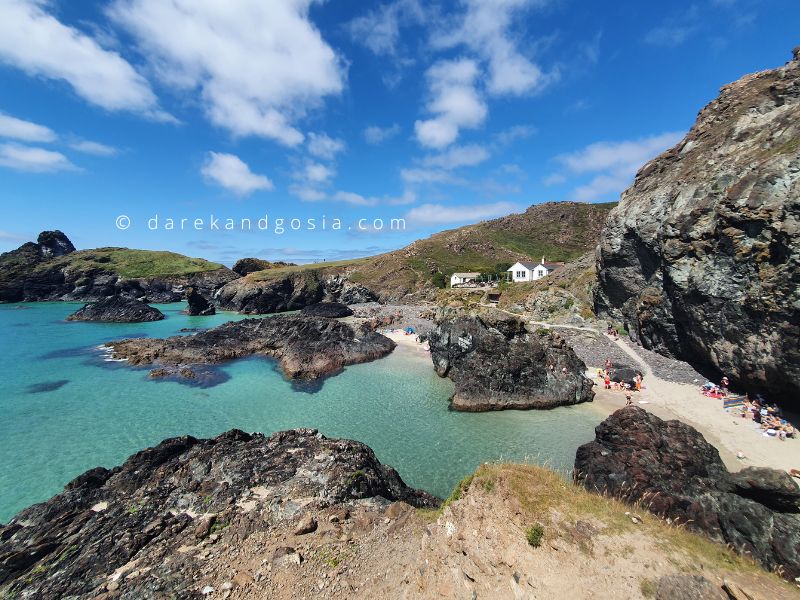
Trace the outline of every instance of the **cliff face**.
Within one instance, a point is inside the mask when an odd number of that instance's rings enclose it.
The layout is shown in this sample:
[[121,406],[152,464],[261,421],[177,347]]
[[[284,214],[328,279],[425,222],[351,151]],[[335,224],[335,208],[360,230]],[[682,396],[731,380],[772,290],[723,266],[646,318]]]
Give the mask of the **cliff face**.
[[210,297],[218,288],[240,276],[229,269],[218,264],[173,253],[122,248],[103,248],[77,251],[65,234],[59,231],[47,231],[40,234],[36,243],[29,242],[13,251],[0,254],[0,302],[72,300],[91,301],[117,295],[144,299],[148,302],[176,302],[183,299],[186,288],[190,286],[205,297]]
[[479,317],[463,316],[441,321],[428,337],[434,369],[442,377],[449,376],[456,384],[451,406],[457,410],[474,412],[507,409],[546,409],[593,400],[592,382],[583,375],[587,367],[561,337],[549,332],[529,332],[522,321],[497,314],[486,314]]
[[742,389],[767,391],[782,399],[800,398],[800,49],[795,50],[794,59],[781,68],[746,76],[722,89],[719,97],[703,109],[684,140],[643,167],[617,207],[610,213],[597,252],[599,283],[594,299],[596,312],[625,322],[633,338],[646,347],[726,375]]

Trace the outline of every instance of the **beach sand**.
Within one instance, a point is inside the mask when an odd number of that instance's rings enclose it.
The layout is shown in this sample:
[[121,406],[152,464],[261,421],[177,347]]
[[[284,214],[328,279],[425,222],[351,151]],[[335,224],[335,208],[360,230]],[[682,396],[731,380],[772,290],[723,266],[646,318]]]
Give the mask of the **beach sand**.
[[[407,334],[402,330],[396,329],[394,330],[380,330],[380,333],[393,340],[397,345],[397,350],[407,353],[425,360],[430,363],[430,354],[427,343],[421,343],[417,342],[417,334]],[[431,368],[433,367],[431,362]]]
[[[692,426],[703,434],[707,441],[716,447],[729,470],[736,471],[748,466],[767,467],[787,470],[800,468],[800,439],[789,439],[782,441],[776,438],[764,436],[756,423],[725,411],[722,407],[722,400],[709,398],[700,394],[698,385],[669,382],[645,374],[644,380],[645,390],[631,393],[634,404],[643,408],[663,419],[677,419]],[[605,389],[601,380],[596,377],[597,367],[587,370],[587,375],[596,381],[594,407],[605,416],[626,405],[625,392]],[[739,452],[745,455],[743,459],[736,458]]]

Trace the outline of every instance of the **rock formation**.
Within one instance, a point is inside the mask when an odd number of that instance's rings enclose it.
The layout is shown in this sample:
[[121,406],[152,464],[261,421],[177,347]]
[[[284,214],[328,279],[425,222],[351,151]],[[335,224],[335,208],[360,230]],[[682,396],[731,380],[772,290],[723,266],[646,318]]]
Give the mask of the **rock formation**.
[[354,314],[352,310],[345,304],[337,302],[323,302],[321,303],[312,304],[301,309],[301,314],[308,316],[324,317],[329,318],[338,318],[350,316]]
[[219,549],[212,545],[223,533],[233,549],[250,535],[295,519],[305,512],[337,507],[341,510],[367,503],[388,505],[389,501],[403,501],[418,507],[433,507],[439,503],[432,495],[407,487],[395,470],[379,462],[370,448],[359,442],[326,438],[315,430],[298,429],[267,436],[232,430],[213,439],[199,440],[189,436],[170,439],[133,455],[122,466],[109,470],[98,466],[75,479],[57,496],[22,511],[5,526],[0,526],[0,583],[8,597],[27,597],[45,600],[63,598],[201,598],[198,580],[208,555],[202,548]]
[[210,303],[208,299],[201,294],[194,286],[191,286],[186,289],[186,298],[188,305],[186,312],[188,315],[195,316],[209,316],[215,314],[215,307]]
[[119,296],[111,296],[89,303],[66,318],[70,321],[89,321],[125,323],[157,321],[164,319],[164,314],[157,309],[137,299]]
[[586,367],[562,338],[548,331],[529,332],[522,321],[498,313],[478,316],[463,316],[442,320],[428,337],[435,371],[442,377],[448,376],[455,382],[455,391],[452,401],[453,408],[466,411],[480,411],[504,409],[545,409],[593,400],[592,382],[584,376]]
[[232,268],[234,272],[242,276],[244,276],[250,273],[259,271],[288,266],[297,266],[293,263],[280,261],[272,262],[256,258],[244,258],[236,261]]
[[[186,287],[193,287],[206,297],[211,297],[218,288],[239,276],[228,268],[208,263],[208,270],[198,270],[190,258],[174,254],[111,248],[76,251],[69,239],[60,230],[40,233],[37,243],[27,243],[15,250],[0,255],[0,302],[45,301],[92,301],[117,295],[144,299],[148,302],[176,302],[183,299]],[[162,254],[169,254],[168,260],[182,259],[185,265],[193,266],[192,271],[156,276],[131,277],[119,272],[113,262],[113,256],[128,258],[135,253],[139,262],[148,261],[155,267]]]
[[648,348],[728,376],[736,389],[771,392],[778,401],[800,399],[800,167],[800,49],[796,49],[794,59],[783,67],[746,76],[722,89],[719,97],[701,111],[694,126],[681,142],[644,166],[608,218],[597,253],[599,284],[595,297],[595,311],[625,322],[632,338]]
[[345,323],[325,318],[287,315],[269,318],[249,319],[225,324],[193,335],[177,336],[164,339],[142,338],[108,343],[115,358],[126,358],[131,365],[179,366],[217,363],[255,354],[277,358],[284,374],[291,379],[315,379],[337,373],[346,365],[367,362],[388,355],[396,347],[392,340],[365,327],[356,328]]
[[339,275],[324,277],[317,271],[313,270],[287,272],[264,280],[245,277],[232,281],[217,291],[214,297],[215,301],[220,308],[236,311],[247,314],[264,314],[301,309],[306,306],[320,302],[340,302],[346,304],[354,304],[375,301],[376,297],[370,290]]
[[698,431],[679,421],[664,421],[638,407],[630,406],[617,411],[596,427],[596,440],[578,448],[575,463],[575,478],[589,490],[606,493],[633,503],[639,502],[651,511],[706,534],[715,541],[731,545],[737,552],[749,554],[769,570],[783,569],[783,575],[790,579],[800,575],[800,488],[786,472],[752,467],[733,474],[728,472],[714,447],[710,445]]

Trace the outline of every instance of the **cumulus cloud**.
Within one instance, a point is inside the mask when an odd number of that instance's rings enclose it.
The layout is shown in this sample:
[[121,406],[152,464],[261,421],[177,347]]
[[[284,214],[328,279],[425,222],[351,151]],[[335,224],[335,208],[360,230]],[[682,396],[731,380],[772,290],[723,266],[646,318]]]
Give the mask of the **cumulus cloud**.
[[361,206],[373,206],[379,203],[378,202],[377,198],[368,198],[354,192],[338,191],[333,197],[334,200],[341,201],[352,205]]
[[649,44],[671,48],[677,47],[681,45],[700,29],[700,25],[699,12],[697,6],[692,6],[687,10],[666,19],[658,26],[651,29],[644,35],[644,41]]
[[463,184],[465,182],[447,170],[434,168],[405,168],[400,171],[401,177],[406,184]]
[[345,146],[344,140],[332,138],[325,134],[308,133],[308,152],[313,156],[326,160],[333,160],[337,154],[345,150]]
[[248,165],[238,157],[232,154],[213,152],[208,153],[207,159],[201,170],[202,175],[208,180],[217,184],[239,196],[246,196],[258,190],[272,190],[274,186],[270,179],[263,175],[253,173]]
[[81,140],[70,143],[69,146],[73,149],[80,152],[97,156],[114,156],[119,153],[119,149],[108,145],[97,142],[86,140]]
[[110,17],[134,36],[154,72],[162,82],[184,92],[198,90],[208,116],[213,123],[239,136],[253,135],[271,139],[288,146],[296,146],[305,139],[294,124],[327,96],[341,93],[344,85],[345,71],[338,57],[309,19],[309,9],[314,0],[293,0],[266,2],[262,0],[231,0],[225,3],[199,2],[192,0],[116,0],[109,10]]
[[[617,195],[629,186],[639,168],[656,156],[682,139],[683,132],[667,132],[662,134],[634,140],[615,142],[604,141],[591,144],[581,150],[556,157],[556,161],[562,165],[568,174],[577,175],[595,174],[590,182],[575,188],[572,198],[579,201],[595,201],[612,194]],[[554,173],[545,179],[546,183],[554,184],[566,181],[566,173]]]
[[549,74],[543,72],[541,68],[519,50],[517,41],[512,34],[511,26],[514,21],[521,21],[524,11],[534,6],[543,4],[543,0],[465,0],[466,10],[453,27],[436,34],[432,38],[433,45],[439,48],[451,48],[464,45],[480,56],[488,63],[489,76],[487,84],[487,91],[493,95],[522,95],[537,92],[557,78],[557,71]]
[[48,127],[0,113],[0,137],[10,138],[30,142],[54,142],[57,138],[56,133]]
[[517,141],[529,138],[536,134],[537,130],[535,127],[528,125],[515,125],[499,132],[495,137],[496,143],[501,146],[507,146]]
[[0,144],[0,166],[20,171],[42,173],[69,170],[77,170],[76,166],[69,161],[62,153],[41,148],[14,143]]
[[400,132],[400,128],[399,124],[395,123],[390,126],[384,128],[377,126],[369,126],[363,130],[363,134],[366,141],[371,144],[377,145],[395,136]]
[[388,196],[380,197],[371,196],[367,197],[357,193],[346,191],[339,191],[331,196],[332,200],[340,201],[357,206],[375,206],[380,204],[397,206],[411,204],[416,201],[416,194],[410,190],[406,190],[402,195],[393,197]]
[[424,204],[414,208],[407,212],[405,217],[407,221],[416,225],[437,225],[479,221],[508,214],[516,210],[517,206],[509,202],[497,202],[488,204],[460,205],[448,206],[437,204]]
[[322,190],[307,184],[302,183],[298,184],[293,184],[289,186],[289,191],[291,194],[304,201],[313,202],[323,201],[327,199],[327,193]]
[[44,0],[6,0],[0,3],[0,61],[19,69],[31,76],[64,81],[83,99],[93,104],[112,111],[123,110],[138,112],[155,119],[168,120],[172,118],[158,108],[157,99],[146,79],[116,52],[104,49],[92,38],[72,27],[66,26],[46,11],[50,4]]
[[415,121],[416,137],[422,146],[440,149],[452,144],[457,138],[461,128],[476,128],[484,122],[487,114],[487,106],[479,94],[475,86],[479,72],[476,62],[468,58],[438,61],[426,73],[430,96],[426,109],[434,115],[431,119]]

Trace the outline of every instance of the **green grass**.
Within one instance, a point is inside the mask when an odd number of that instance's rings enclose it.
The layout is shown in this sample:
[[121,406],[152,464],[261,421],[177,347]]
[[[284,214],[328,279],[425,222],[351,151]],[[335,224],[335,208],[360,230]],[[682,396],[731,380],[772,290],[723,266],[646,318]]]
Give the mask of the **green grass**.
[[541,523],[536,523],[528,528],[525,533],[528,544],[533,548],[537,548],[541,545],[544,534],[544,527]]
[[641,581],[640,586],[640,590],[644,598],[655,598],[657,589],[657,585],[655,581],[646,578]]
[[95,270],[111,271],[125,278],[139,278],[177,276],[216,270],[222,267],[220,264],[167,251],[138,250],[119,248],[101,248],[79,251],[45,262],[38,266],[37,270],[48,270],[56,266],[66,267],[73,272],[89,272]]
[[322,271],[328,269],[339,269],[345,267],[355,266],[364,262],[369,259],[363,258],[336,261],[328,261],[292,266],[286,266],[278,267],[262,271],[257,271],[248,275],[252,280],[259,281],[264,281],[282,277],[290,273],[314,271]]

